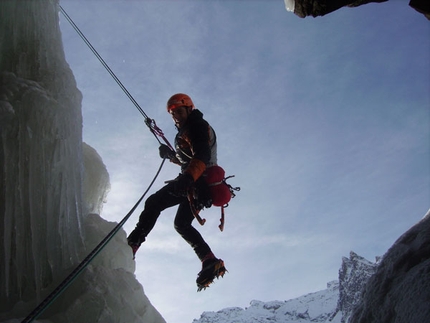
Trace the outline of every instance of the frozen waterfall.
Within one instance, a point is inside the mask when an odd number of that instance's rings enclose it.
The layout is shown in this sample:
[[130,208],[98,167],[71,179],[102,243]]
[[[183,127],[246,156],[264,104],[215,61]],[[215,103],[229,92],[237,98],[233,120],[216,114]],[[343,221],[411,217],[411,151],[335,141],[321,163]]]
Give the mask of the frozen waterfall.
[[[0,131],[1,135],[0,152],[1,167],[0,174],[1,187],[0,200],[0,209],[2,237],[0,247],[0,258],[4,266],[0,273],[0,322],[19,322],[58,285],[86,255],[115,225],[100,218],[98,214],[109,189],[109,176],[97,152],[82,142],[81,94],[77,88],[72,72],[65,60],[59,25],[58,0],[23,1],[7,0],[0,3]],[[134,276],[134,264],[131,259],[129,249],[125,242],[125,232],[121,230],[109,246],[109,258],[101,254],[59,299],[41,316],[44,322],[164,322],[161,316],[150,304]]]

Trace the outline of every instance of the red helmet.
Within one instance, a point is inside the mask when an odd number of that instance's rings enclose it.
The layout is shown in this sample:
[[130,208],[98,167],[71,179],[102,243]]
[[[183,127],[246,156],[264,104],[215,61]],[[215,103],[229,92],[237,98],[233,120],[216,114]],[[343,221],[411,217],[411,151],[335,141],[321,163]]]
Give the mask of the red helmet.
[[190,107],[194,110],[194,105],[191,99],[188,95],[182,93],[178,93],[176,94],[175,94],[168,100],[167,105],[167,110],[170,114],[171,110],[173,110],[179,107],[183,106]]

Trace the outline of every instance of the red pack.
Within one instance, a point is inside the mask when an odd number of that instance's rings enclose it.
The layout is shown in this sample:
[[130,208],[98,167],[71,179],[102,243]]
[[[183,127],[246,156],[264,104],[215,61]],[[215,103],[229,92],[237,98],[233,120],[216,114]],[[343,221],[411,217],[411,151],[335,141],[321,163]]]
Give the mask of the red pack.
[[207,168],[203,176],[210,189],[212,200],[212,204],[215,206],[222,207],[227,205],[233,196],[233,192],[231,191],[230,186],[226,183],[225,172],[223,168],[219,166],[213,166],[208,168]]
[[[226,182],[226,180],[234,176],[225,177],[225,172],[223,168],[217,165],[207,168],[202,176],[206,182],[208,184],[212,200],[212,205],[217,207],[221,207],[221,216],[219,228],[222,232],[224,228],[224,220],[225,216],[224,209],[235,195],[234,191],[239,191],[241,187],[233,187]],[[190,191],[188,195],[188,198],[190,202],[190,206],[194,216],[202,226],[206,221],[205,219],[201,218],[199,214],[200,210],[195,207],[193,202],[194,200],[193,193]]]

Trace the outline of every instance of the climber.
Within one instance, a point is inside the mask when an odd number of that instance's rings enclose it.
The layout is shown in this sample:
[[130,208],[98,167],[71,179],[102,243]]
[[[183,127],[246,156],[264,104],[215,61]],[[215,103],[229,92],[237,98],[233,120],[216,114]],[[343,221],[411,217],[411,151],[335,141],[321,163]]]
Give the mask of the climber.
[[181,172],[175,180],[168,181],[166,185],[146,200],[144,209],[135,228],[127,238],[129,244],[133,251],[133,257],[140,246],[153,228],[161,211],[173,206],[179,205],[174,222],[174,227],[184,240],[189,243],[202,263],[202,269],[199,273],[196,281],[199,291],[209,286],[214,279],[224,275],[226,271],[223,261],[215,256],[201,235],[192,225],[194,217],[188,196],[192,188],[196,198],[193,205],[198,208],[210,207],[211,201],[209,189],[202,176],[207,168],[217,165],[217,151],[216,136],[214,131],[207,121],[203,119],[203,115],[194,105],[190,97],[185,94],[179,93],[172,96],[167,103],[167,110],[171,115],[178,131],[175,140],[175,146],[176,152],[164,144],[159,147],[160,158],[168,158],[172,162],[181,166]]

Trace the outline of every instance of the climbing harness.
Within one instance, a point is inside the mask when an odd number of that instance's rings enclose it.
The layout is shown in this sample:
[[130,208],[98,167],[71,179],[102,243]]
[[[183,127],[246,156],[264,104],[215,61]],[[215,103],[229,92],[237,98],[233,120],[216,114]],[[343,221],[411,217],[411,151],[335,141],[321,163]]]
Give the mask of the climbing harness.
[[[82,272],[89,264],[103,249],[123,226],[130,217],[146,195],[157,178],[163,166],[166,159],[164,157],[156,174],[147,189],[125,217],[117,225],[88,255],[50,294],[20,323],[28,323],[32,322],[40,316],[61,294]],[[110,68],[83,34],[63,8],[59,5],[60,11],[91,50],[127,96],[132,102],[145,119],[145,123],[160,144],[162,144],[159,138],[163,140],[167,146],[174,150],[172,146],[165,137],[161,129],[156,124],[154,120],[148,117],[148,116]]]

